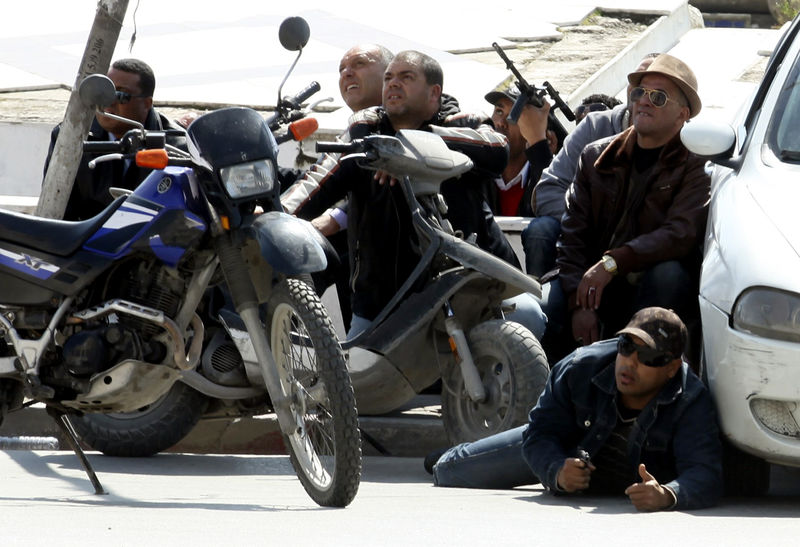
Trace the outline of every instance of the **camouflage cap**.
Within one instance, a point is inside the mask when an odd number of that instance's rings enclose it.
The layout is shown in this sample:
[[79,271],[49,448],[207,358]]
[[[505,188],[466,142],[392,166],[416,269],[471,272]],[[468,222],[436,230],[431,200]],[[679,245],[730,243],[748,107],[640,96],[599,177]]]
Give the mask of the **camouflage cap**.
[[649,307],[636,312],[626,327],[621,330],[616,334],[631,334],[641,339],[645,345],[653,349],[669,354],[674,357],[680,357],[683,353],[686,345],[688,334],[686,327],[680,318],[674,311],[658,307]]
[[508,77],[501,82],[491,91],[485,95],[485,100],[495,106],[502,98],[506,98],[513,102],[520,96],[520,93],[516,86],[513,75]]

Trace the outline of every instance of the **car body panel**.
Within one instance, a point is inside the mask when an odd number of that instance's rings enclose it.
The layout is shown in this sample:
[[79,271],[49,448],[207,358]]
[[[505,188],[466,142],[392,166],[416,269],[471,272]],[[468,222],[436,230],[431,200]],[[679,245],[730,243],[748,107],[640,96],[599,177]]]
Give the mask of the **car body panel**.
[[725,437],[740,449],[771,462],[800,467],[800,438],[775,432],[762,423],[753,410],[752,404],[755,400],[784,402],[792,413],[795,422],[800,422],[800,366],[798,344],[763,338],[735,330],[730,327],[728,314],[715,307],[701,296],[700,303],[704,341],[704,356],[708,365],[706,372],[709,387],[719,411],[720,426]]
[[[800,343],[759,335],[734,327],[733,318],[738,299],[747,291],[756,287],[776,290],[778,295],[790,293],[800,296],[800,150],[783,160],[777,156],[775,129],[782,122],[784,131],[793,131],[786,125],[800,108],[800,100],[787,100],[800,77],[797,60],[800,56],[800,20],[796,19],[788,28],[772,56],[763,81],[731,127],[702,127],[703,122],[693,121],[684,128],[683,141],[696,153],[714,153],[710,203],[699,297],[702,324],[704,374],[717,407],[722,433],[735,447],[765,460],[786,465],[800,466]],[[769,319],[771,310],[759,300],[758,313]],[[736,137],[736,144],[730,148],[731,130]]]

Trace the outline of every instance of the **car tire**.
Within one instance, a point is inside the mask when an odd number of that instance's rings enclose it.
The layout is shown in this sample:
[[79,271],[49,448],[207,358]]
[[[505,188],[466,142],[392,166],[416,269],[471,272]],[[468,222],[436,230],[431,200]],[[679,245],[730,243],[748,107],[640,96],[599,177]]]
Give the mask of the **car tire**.
[[726,496],[744,496],[748,497],[763,496],[769,490],[770,476],[770,463],[742,451],[725,440],[723,446],[723,479]]

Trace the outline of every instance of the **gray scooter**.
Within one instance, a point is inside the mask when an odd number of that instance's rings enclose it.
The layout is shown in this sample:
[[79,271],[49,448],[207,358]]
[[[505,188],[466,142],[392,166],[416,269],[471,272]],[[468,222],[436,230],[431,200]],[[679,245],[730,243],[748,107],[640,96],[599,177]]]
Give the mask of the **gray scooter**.
[[348,353],[348,365],[360,415],[384,414],[401,406],[441,377],[442,381],[442,409],[444,426],[452,444],[477,439],[526,423],[528,412],[536,402],[547,380],[549,366],[540,344],[526,327],[504,318],[503,300],[525,292],[541,296],[540,284],[516,268],[456,236],[445,216],[447,206],[439,192],[442,182],[471,170],[472,162],[466,155],[449,149],[439,135],[417,130],[400,130],[396,136],[374,135],[348,143],[317,143],[317,151],[347,154],[342,160],[353,159],[366,169],[386,171],[397,179],[402,186],[420,244],[421,259],[406,282],[365,331],[341,344]]

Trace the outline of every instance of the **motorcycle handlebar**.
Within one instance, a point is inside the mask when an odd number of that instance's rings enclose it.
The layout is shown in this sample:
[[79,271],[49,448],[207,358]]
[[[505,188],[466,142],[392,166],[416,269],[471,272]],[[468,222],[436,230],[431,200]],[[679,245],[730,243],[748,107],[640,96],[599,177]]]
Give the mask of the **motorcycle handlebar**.
[[83,151],[89,154],[104,154],[120,152],[122,151],[122,144],[118,141],[85,141],[83,144]]
[[284,102],[287,102],[292,109],[298,109],[302,103],[321,89],[320,84],[316,81],[312,81],[309,85],[294,96],[284,99]]
[[274,113],[266,119],[268,125],[273,132],[280,128],[281,125],[289,121],[294,121],[303,117],[304,113],[299,111],[301,104],[310,97],[321,89],[320,84],[316,81],[312,81],[308,86],[295,95],[281,99]]

